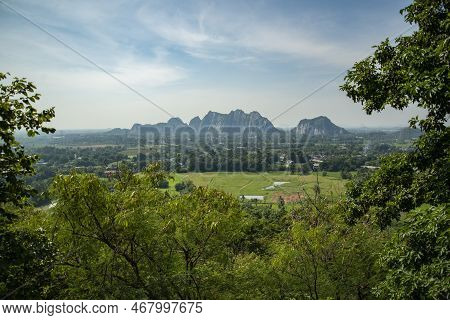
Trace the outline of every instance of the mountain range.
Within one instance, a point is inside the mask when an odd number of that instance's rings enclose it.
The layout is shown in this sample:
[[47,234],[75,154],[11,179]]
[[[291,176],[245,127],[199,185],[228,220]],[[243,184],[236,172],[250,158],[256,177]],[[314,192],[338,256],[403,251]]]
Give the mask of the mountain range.
[[272,123],[266,118],[260,115],[258,112],[254,111],[247,113],[239,109],[231,111],[229,114],[223,114],[215,112],[209,111],[203,119],[200,119],[198,116],[194,118],[189,122],[189,126],[197,130],[204,128],[213,127],[217,128],[230,127],[256,127],[265,130],[273,129],[274,127]]
[[[203,129],[214,128],[220,131],[225,128],[235,127],[244,129],[249,127],[253,128],[257,128],[263,131],[277,130],[270,120],[264,117],[259,113],[255,111],[248,113],[238,109],[226,114],[210,111],[202,119],[197,116],[190,120],[189,124],[185,123],[180,118],[171,118],[166,123],[148,124],[134,124],[130,130],[130,134],[135,135],[144,130],[156,130],[160,132],[167,129],[172,130],[184,127],[193,129],[198,132]],[[327,136],[332,136],[348,134],[346,130],[332,123],[331,120],[324,116],[321,116],[313,119],[302,119],[299,123],[292,131],[297,134],[302,135]]]

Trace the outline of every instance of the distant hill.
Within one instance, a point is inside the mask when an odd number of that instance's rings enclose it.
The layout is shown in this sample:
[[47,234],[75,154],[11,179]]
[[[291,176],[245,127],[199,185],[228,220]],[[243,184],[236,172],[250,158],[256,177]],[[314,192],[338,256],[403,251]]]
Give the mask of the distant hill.
[[400,127],[385,128],[366,128],[356,128],[348,129],[350,132],[360,137],[376,141],[395,141],[402,142],[411,141],[416,139],[422,135],[422,131],[421,130],[408,127],[398,128]]
[[177,118],[172,118],[167,121],[169,122],[163,123],[158,123],[153,125],[149,124],[142,125],[137,123],[133,125],[130,131],[130,134],[134,135],[138,135],[139,131],[146,130],[151,130],[155,129],[161,133],[163,133],[164,129],[174,130],[181,127],[185,127],[189,126],[180,119],[181,118],[175,117]]
[[402,129],[391,134],[400,140],[409,140],[419,138],[417,137],[421,136],[422,132],[421,130],[407,127],[406,128],[402,128]]
[[[259,113],[255,111],[247,113],[239,109],[236,109],[226,114],[210,111],[202,118],[197,116],[191,119],[188,124],[184,123],[180,118],[171,118],[166,122],[154,124],[134,124],[130,130],[128,130],[128,134],[133,135],[141,134],[145,131],[172,132],[176,129],[181,128],[191,128],[198,132],[203,129],[208,128],[213,128],[220,131],[225,128],[230,127],[236,127],[244,129],[249,127],[254,128],[258,128],[264,131],[281,131],[275,128],[271,121]],[[299,123],[292,131],[292,133],[303,135],[326,136],[333,136],[347,134],[351,134],[344,129],[335,125],[326,116],[320,116],[313,119],[302,119]],[[114,129],[110,133],[124,133],[122,130]]]
[[142,125],[140,124],[134,124],[130,131],[130,135],[136,135],[143,130],[156,130],[162,133],[165,129],[174,130],[181,127],[190,127],[197,131],[199,131],[204,128],[214,128],[220,130],[227,127],[237,127],[241,128],[252,127],[256,127],[264,131],[275,129],[272,123],[266,118],[262,116],[257,112],[255,111],[248,113],[238,109],[225,114],[209,111],[202,120],[199,116],[195,117],[187,124],[178,118],[171,118],[167,123],[158,123],[153,125],[149,124]]
[[349,132],[331,122],[326,116],[320,116],[313,119],[304,119],[300,121],[296,128],[293,129],[297,134],[302,135],[325,136],[334,136],[338,135],[349,134]]
[[249,113],[246,113],[238,108],[237,110],[232,111],[228,114],[225,114],[209,111],[203,119],[196,117],[191,120],[189,124],[192,127],[197,130],[204,128],[213,127],[219,129],[227,127],[239,127],[243,128],[248,127],[255,127],[259,128],[263,130],[267,130],[274,129],[273,124],[266,118],[260,115],[258,112],[254,111]]
[[200,118],[200,117],[197,116],[195,117],[189,122],[189,126],[197,130],[201,127],[201,122],[202,122]]

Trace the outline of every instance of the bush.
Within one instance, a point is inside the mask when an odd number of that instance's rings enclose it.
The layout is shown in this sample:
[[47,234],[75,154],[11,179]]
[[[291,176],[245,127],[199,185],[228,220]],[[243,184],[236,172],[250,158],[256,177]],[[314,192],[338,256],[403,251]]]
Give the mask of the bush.
[[190,180],[186,180],[179,183],[175,184],[175,190],[181,193],[187,193],[193,191],[195,187],[194,183]]
[[341,173],[341,177],[342,179],[346,179],[348,180],[352,179],[352,175],[349,171],[345,170],[342,170]]
[[159,182],[158,188],[165,189],[169,188],[169,181],[167,180],[163,180]]

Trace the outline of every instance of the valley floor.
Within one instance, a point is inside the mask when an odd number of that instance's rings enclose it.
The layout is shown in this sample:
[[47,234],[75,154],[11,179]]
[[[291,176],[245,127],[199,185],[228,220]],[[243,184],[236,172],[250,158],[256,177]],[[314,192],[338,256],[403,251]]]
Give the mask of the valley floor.
[[237,173],[219,172],[209,172],[207,173],[195,173],[175,174],[174,180],[170,182],[170,189],[174,191],[175,184],[184,180],[191,180],[196,186],[207,186],[225,191],[236,196],[264,196],[264,200],[270,202],[275,202],[281,196],[288,202],[294,201],[304,196],[306,191],[311,197],[314,193],[313,188],[318,179],[322,195],[334,198],[341,196],[345,191],[345,183],[348,181],[342,179],[339,172],[328,172],[326,176],[322,176],[321,172],[317,175],[314,173],[307,175],[290,174],[289,172],[273,172],[255,173],[241,172]]

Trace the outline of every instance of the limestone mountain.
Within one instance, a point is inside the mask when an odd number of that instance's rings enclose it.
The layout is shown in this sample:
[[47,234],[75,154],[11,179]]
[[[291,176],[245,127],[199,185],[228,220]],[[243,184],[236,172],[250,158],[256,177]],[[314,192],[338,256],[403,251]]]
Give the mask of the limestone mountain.
[[219,129],[227,127],[238,127],[242,128],[249,127],[255,127],[264,130],[269,130],[274,129],[273,124],[266,118],[260,115],[258,112],[254,111],[246,114],[243,110],[238,109],[232,111],[228,114],[224,114],[216,112],[209,111],[203,119],[196,117],[191,120],[189,124],[192,127],[197,130],[204,128],[213,127]]
[[[130,135],[135,135],[146,132],[157,131],[160,133],[169,132],[174,133],[176,129],[182,128],[193,129],[198,132],[203,129],[208,128],[214,128],[220,130],[231,127],[237,127],[242,129],[249,128],[257,128],[264,131],[277,130],[269,119],[265,118],[259,113],[255,111],[247,113],[239,109],[235,109],[227,114],[210,111],[202,118],[197,116],[191,119],[188,125],[179,118],[172,118],[165,122],[154,124],[134,124],[129,132]],[[304,135],[325,136],[333,136],[345,134],[349,134],[349,132],[342,128],[335,125],[326,116],[320,116],[313,119],[304,119],[300,121],[296,128],[292,129],[294,134]]]
[[177,117],[169,119],[166,123],[159,123],[152,125],[153,124],[148,124],[142,125],[137,123],[133,125],[130,131],[130,134],[135,135],[139,133],[140,130],[142,132],[140,132],[142,135],[143,131],[158,130],[161,134],[164,130],[165,129],[174,130],[181,127],[185,127],[188,125],[179,118]]
[[196,130],[198,130],[200,128],[201,124],[201,119],[197,116],[195,117],[189,122],[189,126],[195,129]]
[[325,136],[334,136],[339,135],[348,134],[349,132],[331,122],[330,119],[324,116],[320,116],[312,119],[304,119],[300,121],[296,128],[293,129],[296,134],[302,135]]

